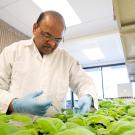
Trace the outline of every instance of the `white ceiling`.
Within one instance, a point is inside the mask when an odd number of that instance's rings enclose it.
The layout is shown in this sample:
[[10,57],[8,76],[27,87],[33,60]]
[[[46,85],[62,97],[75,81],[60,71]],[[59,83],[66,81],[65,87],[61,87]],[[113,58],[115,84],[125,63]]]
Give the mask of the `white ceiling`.
[[[82,65],[88,66],[92,65],[111,64],[119,62],[124,62],[123,50],[122,49],[120,39],[118,34],[113,34],[111,33],[116,33],[117,29],[117,25],[113,18],[113,13],[112,0],[68,0],[68,1],[79,17],[81,19],[82,23],[74,26],[68,27],[66,32],[65,35],[65,42],[62,46],[70,52],[73,56],[79,60]],[[0,18],[2,19],[17,29],[29,36],[32,36],[32,26],[41,12],[41,10],[31,1],[33,0],[0,0]],[[99,61],[91,61],[82,54],[81,51],[84,48],[92,48],[94,47],[97,46],[101,48],[106,57],[106,59]],[[69,15],[69,19],[71,19],[70,17]],[[107,35],[109,36],[104,36]]]
[[[63,46],[66,50],[78,60],[83,66],[83,67],[96,66],[110,64],[122,63],[124,62],[123,49],[121,45],[120,37],[119,33],[105,33],[107,34],[97,36],[89,37],[83,37],[78,40],[79,39],[73,39],[75,40],[65,42]],[[96,60],[91,60],[82,53],[82,50],[85,49],[93,48],[97,48],[99,47],[100,49],[103,53],[105,57],[104,59]]]

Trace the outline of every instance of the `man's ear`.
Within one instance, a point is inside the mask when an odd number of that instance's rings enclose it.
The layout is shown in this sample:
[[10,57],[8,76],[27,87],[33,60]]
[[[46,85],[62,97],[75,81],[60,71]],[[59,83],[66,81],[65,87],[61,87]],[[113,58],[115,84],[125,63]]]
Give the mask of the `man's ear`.
[[34,23],[33,28],[33,34],[35,32],[38,27],[38,24],[36,23]]

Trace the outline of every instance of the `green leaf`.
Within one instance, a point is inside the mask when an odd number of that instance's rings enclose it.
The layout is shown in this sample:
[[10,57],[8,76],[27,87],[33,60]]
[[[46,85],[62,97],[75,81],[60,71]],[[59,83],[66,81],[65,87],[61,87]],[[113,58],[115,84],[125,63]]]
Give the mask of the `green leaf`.
[[51,135],[55,134],[57,131],[58,133],[58,131],[64,124],[62,121],[56,118],[38,118],[34,123],[34,127],[36,128],[38,132]]
[[129,116],[133,116],[134,118],[135,114],[135,107],[131,107],[133,108],[128,109],[128,114]]
[[64,131],[58,133],[55,135],[94,135],[96,134],[92,132],[85,128],[81,127],[76,127],[78,128],[74,128],[68,129]]
[[134,129],[127,131],[121,135],[135,135],[135,129]]
[[27,130],[20,130],[17,132],[10,135],[38,135],[38,134],[35,129],[31,129]]
[[72,122],[77,124],[81,126],[85,126],[86,125],[83,118],[72,117],[74,118],[70,118],[69,117],[68,122]]
[[5,123],[2,124],[1,122],[0,127],[0,134],[3,135],[11,135],[11,134],[16,132],[19,131],[19,128],[16,127],[12,125]]
[[121,135],[127,131],[134,129],[135,129],[135,122],[124,121],[120,120],[122,121],[114,122],[113,123],[110,128],[110,134],[113,135]]

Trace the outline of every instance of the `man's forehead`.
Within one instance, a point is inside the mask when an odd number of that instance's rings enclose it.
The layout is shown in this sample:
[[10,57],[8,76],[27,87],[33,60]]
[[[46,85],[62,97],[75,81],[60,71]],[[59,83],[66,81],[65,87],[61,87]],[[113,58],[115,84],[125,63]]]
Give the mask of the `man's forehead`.
[[59,23],[58,22],[58,21],[53,18],[48,17],[44,17],[46,18],[43,18],[40,24],[43,26],[52,26]]
[[51,19],[45,18],[41,21],[40,25],[42,28],[55,29],[59,30],[64,28],[64,24],[62,22],[58,22],[58,21],[54,19],[53,20]]

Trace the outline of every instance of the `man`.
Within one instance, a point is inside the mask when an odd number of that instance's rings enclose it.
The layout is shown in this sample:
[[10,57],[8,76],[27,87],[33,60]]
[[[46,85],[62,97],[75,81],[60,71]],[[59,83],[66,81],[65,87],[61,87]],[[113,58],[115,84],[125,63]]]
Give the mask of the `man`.
[[62,49],[58,48],[59,43],[63,40],[63,36],[66,28],[64,20],[62,16],[58,12],[52,11],[48,11],[41,13],[37,21],[33,26],[33,38],[29,40],[25,40],[14,43],[7,47],[5,47],[0,56],[0,112],[11,112],[26,113],[43,116],[41,115],[51,116],[57,113],[52,105],[53,105],[60,109],[68,90],[69,86],[75,91],[79,98],[78,105],[80,109],[80,113],[85,113],[89,111],[93,101],[95,109],[97,109],[97,99],[96,90],[94,85],[92,79],[87,76],[85,72],[81,68],[77,61],[66,52]]

